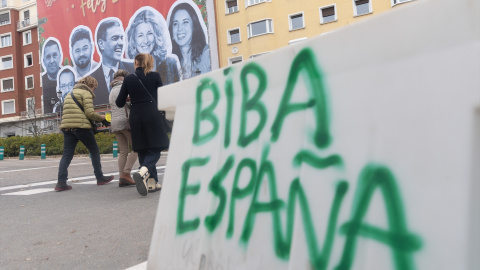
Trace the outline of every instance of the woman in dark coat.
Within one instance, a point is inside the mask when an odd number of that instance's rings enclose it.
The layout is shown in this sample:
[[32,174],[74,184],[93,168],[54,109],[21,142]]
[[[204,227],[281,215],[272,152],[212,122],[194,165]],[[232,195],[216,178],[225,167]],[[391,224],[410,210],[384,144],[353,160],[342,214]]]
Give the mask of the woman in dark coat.
[[163,85],[159,74],[152,71],[154,59],[150,54],[139,54],[135,57],[134,64],[136,69],[134,74],[130,74],[125,78],[119,94],[115,102],[118,107],[124,107],[128,96],[131,102],[130,123],[132,139],[132,149],[137,152],[141,168],[139,172],[132,174],[136,184],[137,190],[142,196],[146,196],[149,191],[157,191],[162,187],[158,182],[156,164],[159,160],[161,151],[168,148],[169,142],[163,117],[157,107],[157,89]]

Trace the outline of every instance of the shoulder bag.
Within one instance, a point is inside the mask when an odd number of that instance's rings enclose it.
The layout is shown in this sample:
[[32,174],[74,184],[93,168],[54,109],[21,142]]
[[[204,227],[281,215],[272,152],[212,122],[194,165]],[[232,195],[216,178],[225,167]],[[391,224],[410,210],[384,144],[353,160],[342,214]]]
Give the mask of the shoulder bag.
[[[172,124],[167,120],[165,116],[165,112],[164,111],[160,111],[162,119],[165,125],[166,129],[166,131],[171,133],[172,131]],[[138,76],[134,73],[132,73],[138,80],[141,84],[144,89],[151,98],[154,103],[158,108],[157,103],[153,97],[149,92],[143,83]]]
[[[81,105],[75,97],[73,93],[73,91],[71,91],[70,94],[73,100],[82,111],[84,114],[85,112],[83,106]],[[97,127],[95,123],[87,117],[87,119],[90,123],[92,127],[93,133],[96,134],[98,133]]]

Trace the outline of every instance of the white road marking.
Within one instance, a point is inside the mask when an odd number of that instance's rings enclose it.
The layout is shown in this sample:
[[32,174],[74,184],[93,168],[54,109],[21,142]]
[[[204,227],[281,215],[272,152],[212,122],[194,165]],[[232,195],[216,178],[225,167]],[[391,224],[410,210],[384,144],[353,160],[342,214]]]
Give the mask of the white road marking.
[[4,194],[1,195],[30,195],[43,193],[47,192],[51,192],[55,190],[51,188],[39,188],[41,189],[36,189],[26,190],[15,192]]
[[[42,167],[31,168],[23,169],[14,170],[4,171],[0,171],[0,173],[18,172],[23,171],[35,170],[42,169],[54,168],[58,168],[58,165],[54,166]],[[91,162],[87,163],[84,163],[70,164],[70,166],[74,166],[81,165],[91,164]],[[113,161],[117,162],[117,160],[109,160],[105,161],[102,161],[102,163],[107,162],[113,162]]]
[[[3,191],[18,189],[25,189],[27,190],[22,190],[18,192],[14,192],[2,194],[0,195],[29,195],[42,193],[46,192],[53,191],[53,188],[45,189],[31,189],[32,187],[48,185],[52,185],[58,182],[54,180],[52,181],[48,181],[24,185],[20,185],[4,187],[0,188],[0,192]],[[95,179],[94,175],[89,176],[79,177],[69,179],[70,184],[96,184],[96,180],[90,181],[86,181],[78,182],[76,181],[90,179]],[[118,175],[118,171],[117,173],[113,173],[105,174],[105,176]],[[164,169],[166,166],[160,166],[156,169]],[[132,173],[140,170],[136,169],[131,171]],[[42,190],[44,191],[35,192],[35,190]],[[159,173],[158,175],[163,175],[163,173]],[[119,181],[117,180],[113,180],[112,182]],[[31,192],[32,193],[28,193],[28,191]]]

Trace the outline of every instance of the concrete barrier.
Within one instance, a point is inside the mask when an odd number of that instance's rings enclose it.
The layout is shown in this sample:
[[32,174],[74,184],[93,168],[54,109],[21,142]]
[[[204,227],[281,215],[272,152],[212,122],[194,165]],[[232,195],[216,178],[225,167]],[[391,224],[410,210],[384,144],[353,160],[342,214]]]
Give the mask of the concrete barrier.
[[159,90],[159,108],[168,111],[175,107],[175,123],[148,261],[148,269],[360,269],[368,270],[404,269],[480,269],[480,165],[480,13],[478,0],[425,0],[418,1],[334,32],[276,52]]

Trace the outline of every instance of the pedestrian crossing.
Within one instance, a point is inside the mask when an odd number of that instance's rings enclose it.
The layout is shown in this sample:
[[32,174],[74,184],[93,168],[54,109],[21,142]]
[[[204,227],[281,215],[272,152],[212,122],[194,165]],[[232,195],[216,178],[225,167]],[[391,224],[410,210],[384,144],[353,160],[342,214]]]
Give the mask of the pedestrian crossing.
[[[0,187],[0,196],[6,195],[9,196],[17,196],[36,195],[50,192],[54,192],[53,186],[57,183],[56,179],[55,181],[47,181],[22,185],[9,186],[5,187]],[[68,180],[68,185],[96,185],[97,183],[94,175],[89,175],[91,176],[87,176],[72,178]],[[158,166],[157,168],[159,176],[164,174],[165,166]],[[104,175],[108,176],[118,176],[118,172],[114,173],[110,173]],[[132,171],[132,173],[140,171],[137,169]],[[110,182],[113,183],[118,182],[118,179]],[[13,192],[1,193],[5,191],[11,191]],[[88,179],[90,181],[84,181]],[[47,188],[45,186],[51,186]]]

